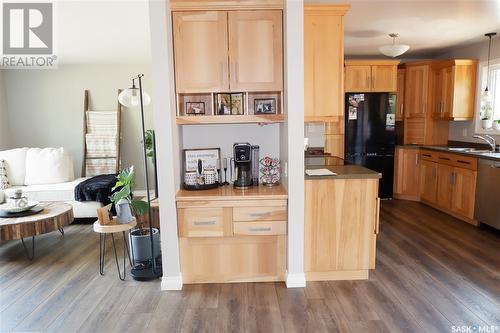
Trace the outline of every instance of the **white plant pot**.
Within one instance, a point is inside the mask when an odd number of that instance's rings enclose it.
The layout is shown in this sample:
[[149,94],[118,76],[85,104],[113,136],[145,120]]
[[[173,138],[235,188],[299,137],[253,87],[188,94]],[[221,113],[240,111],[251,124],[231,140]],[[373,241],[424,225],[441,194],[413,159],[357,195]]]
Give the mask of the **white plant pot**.
[[483,129],[488,129],[492,128],[493,124],[493,120],[491,119],[487,119],[485,120],[481,120],[481,124]]
[[496,130],[500,130],[500,123],[497,121],[496,120],[493,124],[493,128]]

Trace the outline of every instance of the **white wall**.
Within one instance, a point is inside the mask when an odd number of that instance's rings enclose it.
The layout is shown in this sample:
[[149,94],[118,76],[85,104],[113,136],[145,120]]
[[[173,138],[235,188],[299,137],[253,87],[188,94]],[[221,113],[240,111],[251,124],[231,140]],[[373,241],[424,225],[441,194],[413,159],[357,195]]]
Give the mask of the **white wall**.
[[[144,84],[144,90],[151,92],[152,81],[151,74],[151,65],[141,64],[119,65],[100,65],[60,65],[59,69],[53,70],[3,70],[8,104],[9,122],[12,138],[12,145],[18,147],[22,146],[35,147],[65,147],[70,151],[73,157],[75,166],[75,175],[80,175],[82,165],[83,143],[83,98],[85,89],[90,90],[90,109],[99,110],[117,110],[117,89],[130,87],[132,76],[141,73],[145,73]],[[122,116],[122,166],[135,165],[137,172],[136,184],[138,189],[144,188],[140,114],[139,110],[130,110],[124,109]],[[146,110],[146,128],[152,128],[151,104]],[[154,95],[152,99],[154,104]]]
[[324,147],[324,126],[326,126],[322,123],[306,123],[304,126],[305,135],[309,140],[309,147]]
[[[467,58],[478,59],[480,62],[487,61],[488,51],[488,41],[486,41],[466,46],[467,47],[456,48],[440,55],[437,57],[441,59],[456,58]],[[451,121],[449,127],[449,140],[473,142],[479,142],[484,143],[483,141],[471,138],[475,131],[475,121]],[[491,59],[500,58],[500,37],[492,38]],[[479,111],[477,107],[480,103],[476,102],[475,105],[476,108],[475,113],[476,115]],[[480,88],[476,93],[477,94],[476,99],[480,98],[479,92]],[[464,137],[464,129],[468,133]],[[495,137],[500,141],[500,136],[498,135]],[[479,80],[479,72],[478,74],[478,82]]]
[[0,70],[0,150],[6,149],[10,148],[10,136],[9,117],[7,111],[7,104],[4,84],[3,75],[3,71]]

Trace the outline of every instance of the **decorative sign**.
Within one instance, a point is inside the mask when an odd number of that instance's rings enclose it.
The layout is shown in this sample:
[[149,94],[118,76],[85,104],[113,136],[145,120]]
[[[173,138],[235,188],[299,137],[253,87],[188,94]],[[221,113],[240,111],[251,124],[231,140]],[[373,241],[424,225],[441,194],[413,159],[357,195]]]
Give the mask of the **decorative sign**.
[[220,160],[220,148],[207,148],[205,149],[185,149],[184,152],[185,167],[185,171],[196,171],[198,164],[198,160],[201,160],[203,169],[217,169],[217,160]]

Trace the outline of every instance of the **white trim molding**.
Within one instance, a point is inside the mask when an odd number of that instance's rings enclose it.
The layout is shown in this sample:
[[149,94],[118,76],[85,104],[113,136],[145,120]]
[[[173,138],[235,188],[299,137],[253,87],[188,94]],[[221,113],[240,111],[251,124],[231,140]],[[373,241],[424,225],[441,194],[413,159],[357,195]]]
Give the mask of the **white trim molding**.
[[[476,112],[474,115],[474,130],[475,134],[487,134],[491,135],[500,136],[500,131],[498,130],[490,129],[486,130],[482,128],[480,116],[481,104],[481,96],[486,86],[487,76],[487,61],[483,61],[478,64],[478,73],[476,95],[476,99],[475,103],[476,107]],[[500,67],[500,58],[490,59],[490,67]]]
[[287,272],[286,275],[286,279],[285,281],[287,288],[301,288],[306,287],[306,283],[305,274],[303,273],[299,273],[291,274]]
[[161,290],[166,291],[173,291],[182,290],[183,286],[183,282],[182,275],[178,275],[180,276],[166,276],[162,277],[161,282]]

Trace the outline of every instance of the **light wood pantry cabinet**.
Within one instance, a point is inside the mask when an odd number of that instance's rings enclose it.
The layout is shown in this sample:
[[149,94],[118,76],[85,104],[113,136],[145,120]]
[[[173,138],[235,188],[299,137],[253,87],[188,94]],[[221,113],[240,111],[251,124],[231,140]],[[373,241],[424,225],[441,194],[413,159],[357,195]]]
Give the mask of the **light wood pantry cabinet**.
[[421,201],[467,222],[473,224],[477,224],[474,218],[475,195],[477,171],[477,159],[473,157],[456,154],[446,153],[423,149],[420,153],[421,158],[420,169],[420,195]]
[[283,281],[286,268],[287,203],[286,191],[280,186],[271,188],[261,186],[242,191],[228,186],[211,190],[201,191],[190,191],[180,190],[176,195],[181,269],[184,283],[256,282],[261,281]]
[[453,60],[437,61],[433,62],[434,86],[434,97],[432,107],[432,115],[435,119],[458,120],[471,120],[474,116],[477,64],[477,60],[465,59],[460,60]]
[[397,96],[396,101],[397,101],[396,114],[396,121],[403,121],[404,119],[404,109],[405,87],[405,69],[403,68],[398,68],[397,73],[397,88],[396,92]]
[[305,3],[304,8],[304,103],[305,122],[324,121],[336,121],[344,115],[344,91],[343,87],[344,75],[344,17],[350,5],[334,5]]
[[406,65],[405,90],[406,94],[405,99],[405,118],[425,118],[426,113],[428,110],[428,99],[430,91],[430,82],[429,78],[430,70],[430,64],[422,64],[418,65]]
[[345,82],[344,87],[346,92],[397,92],[397,67],[399,63],[399,60],[345,60]]
[[378,178],[370,179],[305,179],[305,218],[304,269],[307,281],[329,280],[368,279],[368,269],[375,268],[376,239],[379,228],[379,219]]
[[266,11],[232,11],[228,13],[229,17],[229,39],[230,87],[231,91],[282,91],[282,76],[283,69],[282,58],[282,11]]
[[395,156],[394,179],[393,193],[394,198],[418,201],[420,198],[420,153],[418,147],[396,147]]

